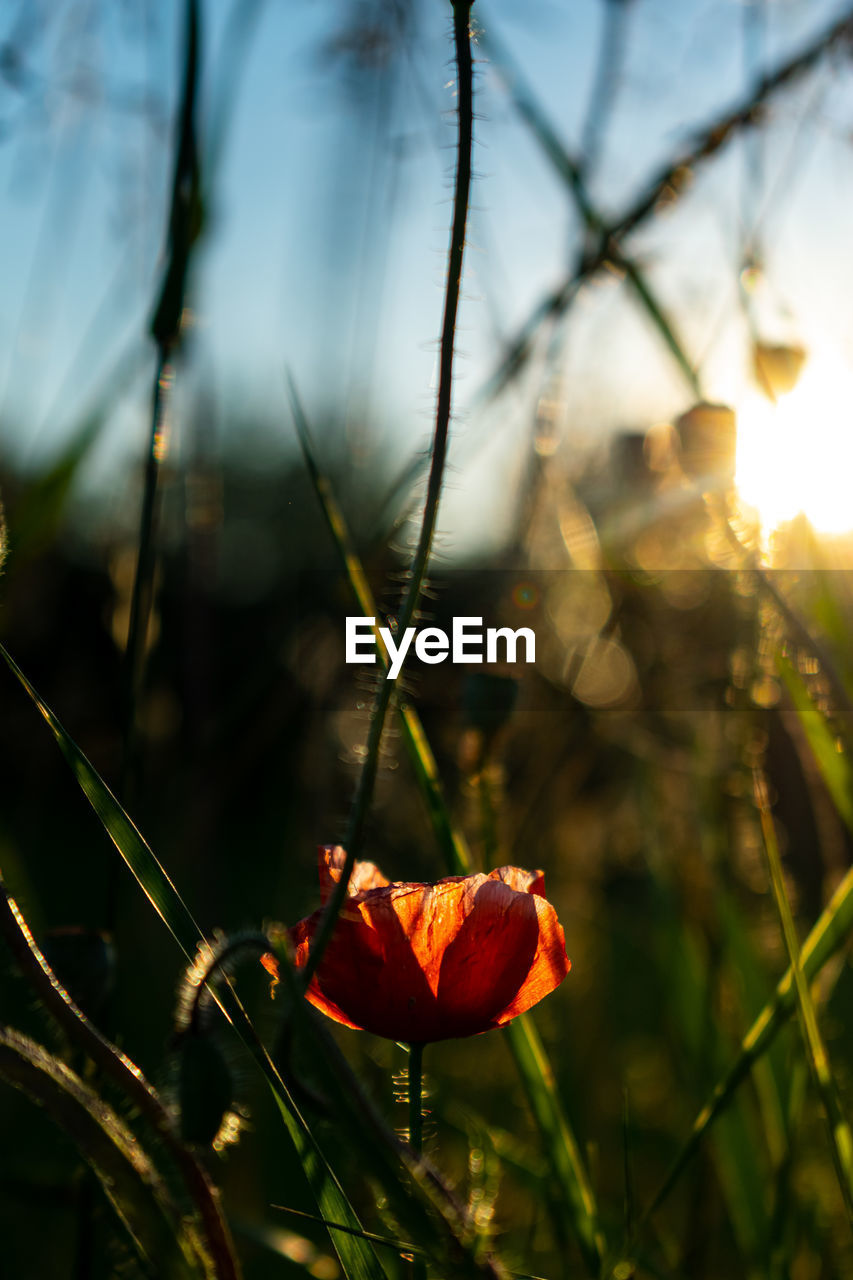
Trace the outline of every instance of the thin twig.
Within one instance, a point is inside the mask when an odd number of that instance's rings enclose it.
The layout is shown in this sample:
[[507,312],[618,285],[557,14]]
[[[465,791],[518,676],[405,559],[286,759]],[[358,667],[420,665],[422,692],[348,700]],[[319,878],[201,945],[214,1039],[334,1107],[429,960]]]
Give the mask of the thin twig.
[[[672,354],[694,397],[702,400],[702,388],[696,369],[663,306],[656,296],[640,265],[627,254],[615,236],[611,234],[588,189],[582,160],[570,154],[510,54],[492,34],[483,41],[518,113],[571,193],[583,223],[585,233],[577,264],[572,270],[567,282],[569,299],[575,294],[571,286],[585,268],[587,261],[604,257],[625,275],[628,283]],[[515,343],[509,348],[514,360]]]
[[585,174],[588,180],[600,157],[606,129],[615,103],[624,55],[626,32],[626,14],[631,0],[603,0],[602,30],[596,68],[581,134],[581,149]]
[[[166,449],[169,402],[173,378],[173,357],[180,339],[187,280],[192,251],[201,230],[202,219],[196,121],[199,66],[199,0],[186,0],[186,24],[184,74],[176,131],[176,151],[168,225],[168,259],[150,327],[157,350],[156,371],[152,393],[151,416],[138,541],[138,554],[132,590],[125,665],[123,724],[123,742],[120,793],[126,801],[134,764],[136,706],[143,674],[148,633],[154,593],[155,539],[159,476]],[[113,874],[108,887],[108,924],[114,925],[117,884]]]
[[488,378],[476,398],[481,403],[493,398],[515,375],[526,361],[535,333],[544,319],[563,314],[583,282],[595,275],[609,263],[618,263],[619,243],[654,213],[664,199],[668,208],[685,193],[695,167],[713,156],[739,132],[761,122],[765,102],[782,88],[811,70],[821,57],[844,40],[853,37],[853,9],[848,9],[844,15],[817,36],[797,54],[760,79],[751,93],[733,108],[694,134],[691,144],[648,181],[640,197],[618,217],[601,228],[596,252],[585,255],[567,274],[563,281],[539,302],[508,344],[500,365]]
[[695,134],[692,145],[671,161],[648,183],[642,196],[619,218],[609,225],[608,233],[611,238],[621,239],[640,224],[655,209],[662,197],[677,199],[686,190],[686,181],[697,164],[713,156],[737,133],[743,129],[761,123],[764,103],[779,90],[811,70],[818,60],[834,46],[853,36],[853,9],[848,9],[843,16],[813,39],[804,49],[780,65],[776,70],[761,77],[750,94],[731,110]]

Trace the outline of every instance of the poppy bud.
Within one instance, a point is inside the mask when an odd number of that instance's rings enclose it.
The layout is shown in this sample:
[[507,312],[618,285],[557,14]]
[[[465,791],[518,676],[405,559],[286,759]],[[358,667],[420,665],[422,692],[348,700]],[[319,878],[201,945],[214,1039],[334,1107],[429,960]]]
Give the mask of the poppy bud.
[[190,1031],[181,1038],[180,1047],[178,1090],[181,1135],[184,1141],[206,1146],[213,1144],[222,1127],[224,1119],[232,1104],[233,1090],[231,1074],[222,1051],[213,1036]]

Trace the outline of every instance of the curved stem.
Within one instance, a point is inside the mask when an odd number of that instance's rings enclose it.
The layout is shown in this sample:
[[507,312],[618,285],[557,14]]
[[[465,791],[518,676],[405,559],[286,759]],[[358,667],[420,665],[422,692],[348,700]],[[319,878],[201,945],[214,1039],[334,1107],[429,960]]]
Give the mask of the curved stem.
[[235,956],[244,952],[253,952],[260,956],[271,952],[271,943],[264,933],[244,934],[221,946],[211,950],[202,970],[198,959],[189,972],[195,971],[193,982],[192,996],[185,1010],[182,1029],[195,1033],[200,1031],[200,1016],[203,996],[210,991],[209,984],[219,971],[227,976],[227,966]]
[[[397,620],[397,631],[403,634],[415,616],[432,547],[443,480],[451,414],[454,347],[470,193],[473,128],[473,70],[469,23],[472,0],[452,0],[454,40],[457,69],[458,115],[457,156],[453,212],[440,351],[440,368],[431,464],[422,525],[407,588]],[[302,974],[303,987],[308,985],[319,964],[347,894],[350,877],[363,840],[364,830],[377,776],[380,745],[387,712],[396,684],[387,678],[380,683],[374,704],[365,757],[344,840],[347,857],[340,879],[330,897]]]

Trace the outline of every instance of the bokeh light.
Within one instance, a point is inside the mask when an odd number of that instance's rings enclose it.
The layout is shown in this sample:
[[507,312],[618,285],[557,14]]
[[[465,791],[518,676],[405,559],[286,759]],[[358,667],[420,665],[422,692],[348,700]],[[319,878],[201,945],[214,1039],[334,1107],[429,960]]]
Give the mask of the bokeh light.
[[817,357],[810,360],[796,386],[775,403],[755,390],[739,405],[736,474],[735,481],[741,500],[756,511],[766,534],[803,513],[817,532],[836,535],[853,528],[853,507],[849,482],[853,469],[853,370],[838,359]]

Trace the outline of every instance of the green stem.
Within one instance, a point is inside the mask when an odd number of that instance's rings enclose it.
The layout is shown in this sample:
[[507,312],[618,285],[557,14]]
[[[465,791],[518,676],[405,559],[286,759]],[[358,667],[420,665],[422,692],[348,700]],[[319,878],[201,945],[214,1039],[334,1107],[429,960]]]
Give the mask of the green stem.
[[785,884],[775,827],[771,814],[766,782],[760,771],[756,769],[753,773],[755,801],[758,809],[772,888],[791,970],[806,1055],[825,1114],[828,1130],[832,1157],[849,1222],[853,1225],[853,1135],[843,1112],[838,1088],[819,1026],[808,982],[802,966],[800,945]]
[[[409,1133],[409,1144],[412,1150],[419,1158],[422,1154],[423,1140],[423,1060],[424,1044],[409,1044],[408,1089]],[[426,1264],[423,1258],[417,1255],[412,1259],[411,1268],[412,1280],[426,1280]]]
[[[404,634],[416,612],[431,551],[441,493],[451,417],[454,349],[471,182],[473,127],[473,69],[469,23],[472,0],[453,0],[453,26],[457,68],[458,112],[457,166],[440,353],[439,381],[431,463],[424,513],[418,544],[411,567],[409,582],[397,620],[397,633]],[[365,757],[344,840],[346,861],[316,933],[306,965],[301,972],[305,989],[316,971],[346,897],[353,867],[360,851],[378,769],[379,751],[385,720],[396,682],[386,679],[380,682],[373,709]]]
[[[318,467],[309,425],[292,378],[289,387],[295,425],[306,466],[359,612],[363,617],[378,617],[378,610],[365,572],[328,478]],[[416,710],[410,704],[400,704],[399,711],[405,744],[411,756],[419,783],[429,809],[431,821],[446,860],[450,875],[469,875],[473,869],[471,854],[462,834],[454,828],[450,819],[435,759]],[[383,674],[387,669],[387,655],[377,627],[376,636],[379,661]]]
[[[599,1226],[595,1197],[577,1141],[566,1117],[540,1039],[528,1014],[509,1022],[504,1034],[526,1092],[529,1105],[541,1136],[546,1157],[551,1167],[552,1179],[559,1189],[563,1203],[569,1206],[578,1244],[590,1276],[599,1276],[606,1250],[606,1242]],[[483,816],[482,834],[485,865],[491,866],[499,859],[496,822],[497,805],[492,791],[489,757],[484,755],[478,782]],[[559,1205],[552,1214],[555,1237],[564,1254],[569,1246],[566,1217]]]
[[[173,380],[173,357],[179,343],[190,261],[201,226],[196,121],[199,72],[200,23],[199,0],[186,0],[183,80],[176,119],[175,156],[167,236],[168,261],[150,327],[157,355],[138,542],[138,555],[132,591],[124,672],[123,735],[119,795],[127,807],[135,769],[137,704],[145,667],[147,637],[154,598],[154,589],[158,487],[165,446],[171,388]],[[107,885],[106,922],[109,932],[115,931],[118,888],[117,864],[112,862]]]
[[423,1112],[422,1108],[423,1074],[422,1066],[424,1045],[420,1044],[410,1044],[409,1049],[408,1090],[409,1120],[409,1145],[418,1156],[422,1154],[423,1138]]
[[[119,793],[126,804],[135,754],[135,728],[137,701],[143,673],[147,638],[153,602],[155,557],[156,511],[160,470],[165,451],[168,407],[173,374],[166,350],[160,348],[158,356],[152,393],[151,417],[138,540],[138,554],[131,596],[124,676],[123,745]],[[111,903],[109,914],[112,927],[114,911]]]

